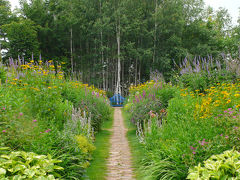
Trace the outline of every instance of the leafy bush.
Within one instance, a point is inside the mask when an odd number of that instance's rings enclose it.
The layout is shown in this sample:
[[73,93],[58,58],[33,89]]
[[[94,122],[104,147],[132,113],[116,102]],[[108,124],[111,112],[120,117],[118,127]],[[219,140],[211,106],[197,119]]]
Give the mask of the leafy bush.
[[[142,126],[137,125],[137,135],[144,148],[145,153],[144,162],[141,166],[142,172],[150,179],[183,179],[187,177],[188,168],[194,166],[207,159],[214,154],[218,154],[235,146],[239,151],[240,119],[240,86],[239,82],[236,83],[216,83],[216,86],[212,86],[208,88],[203,87],[204,94],[198,89],[192,92],[190,88],[181,89],[177,86],[153,84],[140,85],[132,90],[128,102],[124,108],[129,114],[130,118],[144,119]],[[141,99],[142,93],[148,95],[153,93],[155,91],[155,98],[150,100],[148,105],[146,100],[142,100],[137,103],[135,98]],[[156,102],[163,106],[154,106]],[[148,111],[141,111],[146,108]],[[188,78],[196,78],[194,76]]]
[[[63,179],[81,179],[90,163],[93,147],[93,136],[100,128],[102,122],[110,119],[110,107],[107,99],[105,96],[105,92],[88,85],[80,82],[67,79],[63,79],[63,74],[61,64],[53,64],[52,60],[44,63],[41,60],[37,62],[32,61],[28,63],[23,61],[13,62],[11,59],[10,67],[4,66],[7,70],[7,82],[0,85],[0,145],[11,147],[17,150],[32,152],[45,155],[50,154],[54,157],[61,160],[60,165],[64,170],[59,172]],[[86,140],[83,142],[78,142],[81,140]]]
[[3,179],[7,179],[11,178],[16,179],[55,179],[55,177],[62,177],[56,172],[64,169],[61,167],[54,164],[59,163],[61,162],[60,160],[52,159],[51,155],[38,155],[32,152],[28,152],[20,151],[11,152],[6,148],[0,148],[0,178]]
[[207,59],[201,59],[196,58],[192,60],[185,58],[181,65],[180,63],[180,68],[178,68],[179,72],[172,79],[173,83],[176,84],[186,87],[193,91],[198,90],[200,90],[200,92],[204,92],[208,87],[214,86],[218,83],[236,83],[238,78],[240,78],[240,72],[239,74],[240,67],[240,63],[238,59],[229,59],[225,57],[221,60],[214,60],[210,57]]
[[234,150],[228,150],[221,154],[212,156],[204,162],[204,166],[203,168],[199,162],[199,165],[189,169],[189,174],[187,178],[187,179],[196,180],[196,179],[200,180],[221,179],[240,179],[240,154],[238,151]]
[[95,149],[94,145],[91,144],[86,137],[81,135],[78,135],[75,137],[79,147],[83,153],[89,153],[91,154]]
[[2,64],[0,60],[0,83],[3,83],[1,84],[5,83],[7,75],[6,69]]

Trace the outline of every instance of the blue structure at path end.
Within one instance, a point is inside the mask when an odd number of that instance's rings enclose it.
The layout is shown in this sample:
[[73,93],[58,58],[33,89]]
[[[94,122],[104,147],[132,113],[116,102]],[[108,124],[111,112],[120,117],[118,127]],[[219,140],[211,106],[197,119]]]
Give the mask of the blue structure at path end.
[[109,98],[111,106],[114,107],[122,107],[124,102],[125,98],[123,97],[119,94],[115,94],[113,97]]

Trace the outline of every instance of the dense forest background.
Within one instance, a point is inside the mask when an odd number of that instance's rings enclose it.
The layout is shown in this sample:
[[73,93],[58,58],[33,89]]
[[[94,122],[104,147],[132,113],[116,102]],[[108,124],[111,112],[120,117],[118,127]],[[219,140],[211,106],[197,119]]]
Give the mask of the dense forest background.
[[220,58],[224,55],[230,55],[234,58],[238,58],[239,54],[240,38],[240,17],[237,25],[232,26],[231,18],[226,9],[221,8],[215,11],[210,7],[205,7],[202,0],[29,0],[20,0],[20,8],[12,11],[8,0],[0,0],[0,42],[2,51],[1,58],[6,64],[9,58],[29,60],[33,58],[36,60],[52,60],[60,62],[65,62],[66,68],[69,74],[75,74],[85,83],[93,84],[99,88],[109,91],[113,91],[116,88],[118,60],[121,60],[121,81],[122,89],[126,89],[131,84],[136,84],[148,80],[153,73],[157,71],[163,74],[166,80],[170,80],[175,64],[179,64],[185,57],[192,59],[195,57],[208,58]]

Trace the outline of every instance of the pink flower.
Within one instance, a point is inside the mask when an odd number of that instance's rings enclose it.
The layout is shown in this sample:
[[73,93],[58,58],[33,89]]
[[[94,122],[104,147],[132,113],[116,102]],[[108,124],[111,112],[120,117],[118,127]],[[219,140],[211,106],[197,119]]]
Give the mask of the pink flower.
[[226,139],[230,138],[228,137],[230,136],[225,136]]
[[232,111],[227,112],[230,114],[231,114],[234,112]]
[[33,120],[33,122],[37,122],[37,120]]
[[51,131],[51,129],[49,129],[45,131],[47,133]]
[[236,117],[237,116],[233,116],[234,120]]
[[21,112],[18,114],[21,116],[24,114]]
[[6,110],[6,108],[4,107],[1,109]]
[[220,136],[223,136],[223,134],[220,134]]
[[192,146],[190,146],[191,151],[192,150],[196,150],[197,149]]
[[233,110],[231,109],[233,108],[228,108],[229,111]]
[[6,130],[1,131],[4,133],[6,133]]
[[224,113],[227,113],[229,111],[224,111]]
[[192,152],[195,156],[196,152],[195,151]]
[[41,131],[40,133],[42,133]]
[[199,144],[203,146],[206,144],[207,144],[209,143],[205,141],[205,139],[202,140],[204,141],[199,141]]

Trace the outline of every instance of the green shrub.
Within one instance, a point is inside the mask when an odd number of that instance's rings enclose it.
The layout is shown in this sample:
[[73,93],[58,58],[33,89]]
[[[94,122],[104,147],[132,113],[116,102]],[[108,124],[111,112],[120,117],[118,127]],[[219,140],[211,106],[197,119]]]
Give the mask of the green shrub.
[[5,83],[7,76],[6,68],[3,66],[1,62],[0,63],[0,84],[3,83],[1,84]]
[[95,146],[89,142],[87,138],[85,136],[81,135],[78,135],[74,138],[76,138],[77,143],[79,147],[83,153],[90,153],[90,154],[95,150]]
[[16,179],[55,179],[55,177],[62,177],[56,171],[63,170],[63,168],[54,164],[61,162],[60,160],[52,159],[51,155],[38,155],[32,152],[27,152],[21,151],[11,152],[6,148],[0,148],[0,178],[3,179],[7,179],[11,178]]
[[[63,73],[60,66],[54,66],[50,61],[44,64],[41,60],[35,65],[33,59],[30,63],[23,65],[15,64],[11,67],[6,67],[7,77],[7,81],[4,85],[0,83],[0,145],[10,147],[20,151],[32,152],[45,155],[50,154],[54,157],[61,160],[60,165],[65,170],[58,172],[63,179],[81,179],[90,163],[92,156],[93,145],[92,145],[94,133],[98,131],[103,121],[107,121],[110,117],[110,107],[106,97],[104,96],[105,92],[77,81],[63,79]],[[80,110],[77,119],[73,111],[73,107]],[[75,138],[79,135],[86,138],[87,142],[79,142],[84,139]],[[90,121],[85,121],[87,119]]]
[[240,154],[238,151],[234,150],[228,150],[221,154],[211,156],[208,160],[204,161],[204,166],[203,168],[199,162],[199,165],[189,169],[189,174],[187,178],[187,179],[196,180],[200,180],[221,179],[240,179]]

